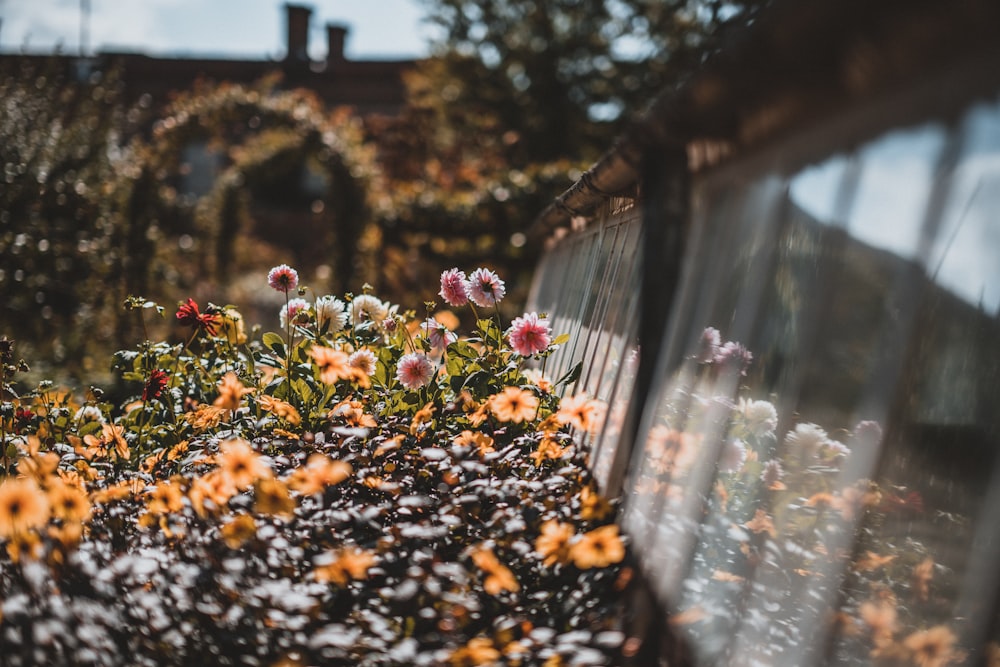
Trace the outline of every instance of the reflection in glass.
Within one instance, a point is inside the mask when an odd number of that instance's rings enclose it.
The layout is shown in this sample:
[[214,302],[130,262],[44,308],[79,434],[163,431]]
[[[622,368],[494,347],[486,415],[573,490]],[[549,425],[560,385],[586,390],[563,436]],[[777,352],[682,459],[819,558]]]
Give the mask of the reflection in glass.
[[760,665],[869,664],[938,666],[983,663],[997,638],[993,625],[1000,553],[1000,347],[1000,222],[989,214],[1000,209],[1000,104],[973,110],[959,126],[928,125],[887,134],[848,156],[834,156],[785,180],[773,174],[740,180],[738,169],[698,185],[686,276],[668,333],[665,371],[646,408],[623,522],[677,630],[689,641],[696,664]]

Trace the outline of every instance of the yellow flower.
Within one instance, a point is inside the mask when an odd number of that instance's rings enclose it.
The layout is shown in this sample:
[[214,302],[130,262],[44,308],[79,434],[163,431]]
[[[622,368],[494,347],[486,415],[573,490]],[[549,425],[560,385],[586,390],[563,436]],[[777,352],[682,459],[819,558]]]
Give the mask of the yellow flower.
[[250,486],[258,479],[270,476],[271,470],[268,465],[263,462],[260,457],[253,449],[249,442],[238,438],[225,441],[220,446],[221,455],[219,459],[219,463],[223,476],[229,480],[236,489],[244,489]]
[[296,408],[289,403],[269,395],[262,395],[259,399],[259,404],[263,410],[284,419],[290,424],[297,426],[301,423],[301,417]]
[[319,566],[313,571],[313,575],[318,581],[334,583],[344,587],[351,580],[358,580],[367,576],[367,572],[376,563],[376,557],[374,553],[353,546],[344,548],[329,554],[330,562]]
[[536,552],[543,557],[544,565],[551,566],[559,563],[564,564],[569,562],[570,557],[569,544],[575,533],[573,525],[553,520],[548,520],[542,524],[540,534],[536,540],[535,547]]
[[288,488],[284,482],[271,478],[257,480],[255,487],[255,511],[261,514],[268,514],[291,518],[294,514],[296,504],[295,500],[291,498]]
[[244,386],[238,377],[234,372],[230,371],[225,374],[218,385],[219,395],[213,402],[214,406],[232,411],[239,409],[243,396],[254,392],[256,390]]
[[36,532],[19,534],[14,537],[7,543],[6,547],[8,555],[13,563],[18,563],[23,558],[37,560],[41,557],[43,550],[43,545],[39,536]]
[[536,417],[540,400],[531,392],[515,387],[508,386],[501,392],[490,398],[490,410],[499,421],[519,423],[532,420]]
[[19,537],[31,530],[39,528],[48,523],[50,508],[47,496],[34,482],[26,479],[13,479],[7,478],[0,485],[0,537]]
[[252,516],[246,514],[242,514],[220,527],[220,534],[228,547],[234,550],[238,549],[247,541],[255,536],[257,527],[256,522]]
[[89,520],[91,515],[91,504],[86,494],[81,488],[61,481],[48,490],[48,499],[53,516],[68,522],[84,522]]
[[571,557],[579,569],[602,568],[622,561],[625,554],[624,546],[618,533],[618,525],[610,524],[584,534],[581,539],[571,546]]
[[590,486],[585,486],[580,490],[581,511],[580,515],[583,520],[601,520],[611,512],[611,507],[609,501],[601,495]]

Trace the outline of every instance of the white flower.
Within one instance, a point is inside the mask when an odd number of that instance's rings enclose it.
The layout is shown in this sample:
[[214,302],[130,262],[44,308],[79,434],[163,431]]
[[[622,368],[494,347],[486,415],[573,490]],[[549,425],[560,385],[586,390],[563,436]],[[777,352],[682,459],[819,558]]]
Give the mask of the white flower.
[[376,368],[376,364],[377,360],[375,355],[371,350],[363,348],[356,351],[349,356],[347,362],[349,366],[361,369],[369,376],[374,375]]
[[723,444],[723,448],[718,463],[718,468],[720,472],[727,473],[734,473],[739,471],[743,466],[747,458],[747,449],[743,442],[737,438],[730,438]]
[[373,321],[376,323],[381,323],[389,313],[389,305],[376,297],[371,295],[364,294],[354,298],[351,304],[351,323],[356,326],[366,321]]
[[317,298],[315,304],[317,323],[321,331],[324,330],[328,333],[333,334],[337,333],[345,327],[348,320],[348,316],[345,303],[339,299],[333,296],[328,295]]
[[829,439],[827,434],[824,429],[815,424],[809,423],[801,423],[796,426],[795,429],[787,434],[785,440],[787,446],[792,449],[798,449],[805,453],[812,454],[816,453],[822,445],[826,444]]
[[759,437],[773,434],[777,426],[778,418],[777,412],[773,404],[767,401],[760,401],[740,398],[738,406],[738,411],[744,418],[747,430],[752,434]]
[[80,425],[92,422],[104,423],[105,421],[104,416],[100,409],[92,405],[85,405],[76,412],[74,419]]

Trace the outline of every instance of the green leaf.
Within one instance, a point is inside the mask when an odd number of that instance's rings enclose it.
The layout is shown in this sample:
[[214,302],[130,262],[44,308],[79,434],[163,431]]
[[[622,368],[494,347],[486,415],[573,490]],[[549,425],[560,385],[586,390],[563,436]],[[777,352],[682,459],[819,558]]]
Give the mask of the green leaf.
[[581,377],[583,362],[580,361],[555,383],[555,387],[566,386],[575,382]]
[[286,357],[285,345],[283,339],[278,334],[271,332],[263,333],[262,339],[263,345],[275,353],[278,357],[282,358]]

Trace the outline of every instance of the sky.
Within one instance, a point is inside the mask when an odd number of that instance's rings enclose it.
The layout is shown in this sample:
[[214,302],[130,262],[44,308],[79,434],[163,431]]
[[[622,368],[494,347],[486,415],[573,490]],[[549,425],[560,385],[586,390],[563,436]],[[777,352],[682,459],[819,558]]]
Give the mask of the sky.
[[[253,59],[279,59],[284,55],[286,30],[284,0],[0,0],[0,51],[50,52],[60,46],[64,53],[79,53],[81,38],[81,6],[90,4],[88,55],[101,51],[133,51],[156,55],[218,56]],[[423,14],[420,0],[296,0],[293,4],[311,7],[310,53],[318,61],[326,56],[326,23],[341,23],[350,26],[346,47],[346,57],[355,59],[405,57],[419,57],[427,54],[431,27],[421,22]]]

